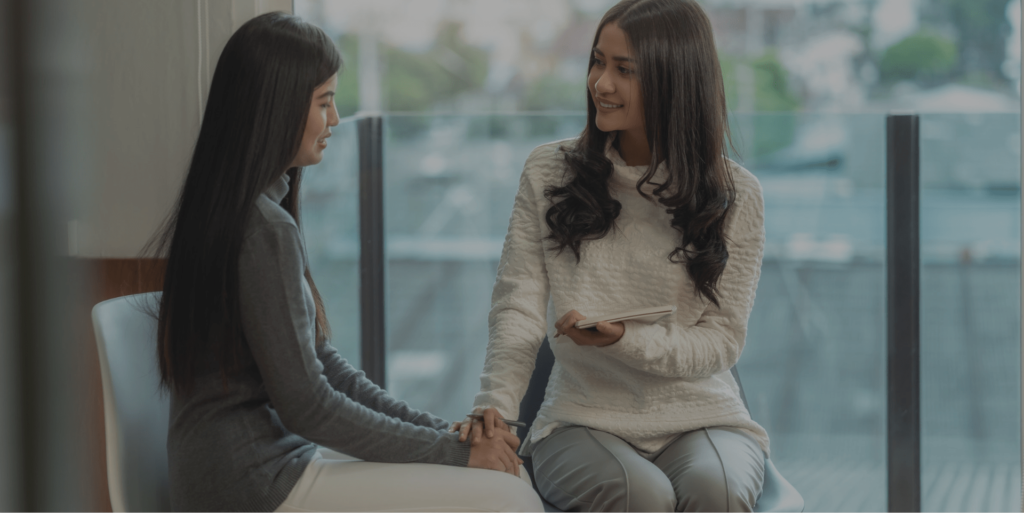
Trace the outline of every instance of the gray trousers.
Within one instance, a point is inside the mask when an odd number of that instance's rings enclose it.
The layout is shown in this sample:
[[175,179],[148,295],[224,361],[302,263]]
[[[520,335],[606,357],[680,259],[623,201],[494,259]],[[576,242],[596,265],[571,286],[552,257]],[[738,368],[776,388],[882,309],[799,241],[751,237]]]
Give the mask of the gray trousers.
[[532,456],[536,484],[542,496],[558,508],[567,511],[751,511],[761,493],[764,473],[764,454],[758,444],[742,430],[724,427],[700,429],[683,434],[659,453],[644,456],[622,439],[607,433],[580,426],[567,426],[557,429],[533,447]]

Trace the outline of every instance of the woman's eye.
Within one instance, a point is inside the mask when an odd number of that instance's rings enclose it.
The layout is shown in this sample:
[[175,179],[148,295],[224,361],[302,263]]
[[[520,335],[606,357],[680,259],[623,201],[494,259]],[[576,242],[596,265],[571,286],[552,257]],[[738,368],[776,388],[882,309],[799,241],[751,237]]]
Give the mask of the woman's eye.
[[603,67],[604,66],[604,62],[599,59],[594,58],[594,65]]
[[622,75],[627,75],[633,72],[629,69],[624,67],[619,67],[618,69]]

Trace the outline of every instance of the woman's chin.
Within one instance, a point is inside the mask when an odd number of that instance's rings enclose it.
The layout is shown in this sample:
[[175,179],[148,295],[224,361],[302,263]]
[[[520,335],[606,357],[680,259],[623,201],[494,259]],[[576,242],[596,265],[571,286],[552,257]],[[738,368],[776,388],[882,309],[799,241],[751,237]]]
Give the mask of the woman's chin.
[[602,117],[599,113],[595,120],[596,127],[603,132],[611,132],[617,130],[613,123],[609,123],[607,119],[602,119]]

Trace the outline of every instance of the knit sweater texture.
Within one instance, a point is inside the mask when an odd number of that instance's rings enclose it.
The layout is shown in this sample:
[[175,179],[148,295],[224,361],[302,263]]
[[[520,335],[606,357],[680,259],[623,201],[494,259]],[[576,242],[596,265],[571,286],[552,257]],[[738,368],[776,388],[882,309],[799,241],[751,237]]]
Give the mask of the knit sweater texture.
[[412,409],[372,383],[327,344],[315,347],[315,302],[303,274],[308,264],[301,235],[293,218],[280,204],[289,189],[286,174],[259,197],[247,223],[239,260],[241,322],[248,350],[243,370],[224,382],[215,361],[209,357],[203,366],[208,371],[197,378],[190,394],[172,393],[168,442],[169,483],[172,509],[179,511],[272,511],[279,507],[303,473],[319,445],[368,461],[393,463],[416,462],[468,466],[470,445],[458,442],[458,433],[447,433],[448,421]]
[[[489,316],[489,341],[475,407],[495,407],[503,417],[517,419],[519,404],[529,382],[538,350],[546,333],[556,359],[539,412],[521,452],[528,455],[533,445],[561,425],[580,425],[614,434],[645,453],[657,452],[682,433],[705,427],[730,426],[746,430],[768,455],[769,441],[766,431],[751,419],[729,370],[740,359],[760,272],[765,237],[761,186],[750,172],[730,161],[730,169],[736,196],[726,215],[725,232],[729,259],[718,284],[719,307],[695,293],[695,287],[684,266],[667,258],[681,241],[681,234],[670,225],[671,217],[652,195],[654,185],[643,186],[649,198],[642,197],[635,188],[647,166],[626,166],[610,142],[606,154],[615,167],[608,189],[622,207],[613,229],[603,238],[582,242],[579,263],[571,250],[557,251],[544,217],[553,202],[545,197],[545,189],[565,183],[569,172],[560,147],[575,142],[567,139],[535,148],[525,163],[498,269]],[[605,347],[578,346],[566,336],[555,338],[554,322],[573,309],[588,317],[663,305],[677,305],[677,312],[653,324],[626,320],[623,338]],[[662,184],[667,175],[664,165],[659,165],[651,182]]]

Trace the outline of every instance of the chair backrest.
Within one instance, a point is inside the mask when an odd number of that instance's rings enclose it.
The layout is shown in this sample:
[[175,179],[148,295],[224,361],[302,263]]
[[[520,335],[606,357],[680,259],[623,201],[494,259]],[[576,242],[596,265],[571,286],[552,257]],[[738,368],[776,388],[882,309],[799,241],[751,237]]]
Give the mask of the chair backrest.
[[170,511],[166,445],[168,427],[169,397],[160,390],[156,346],[157,320],[155,315],[159,308],[160,293],[156,292],[116,298],[99,303],[92,309],[92,318],[99,352],[103,388],[108,478],[111,503],[114,511]]

